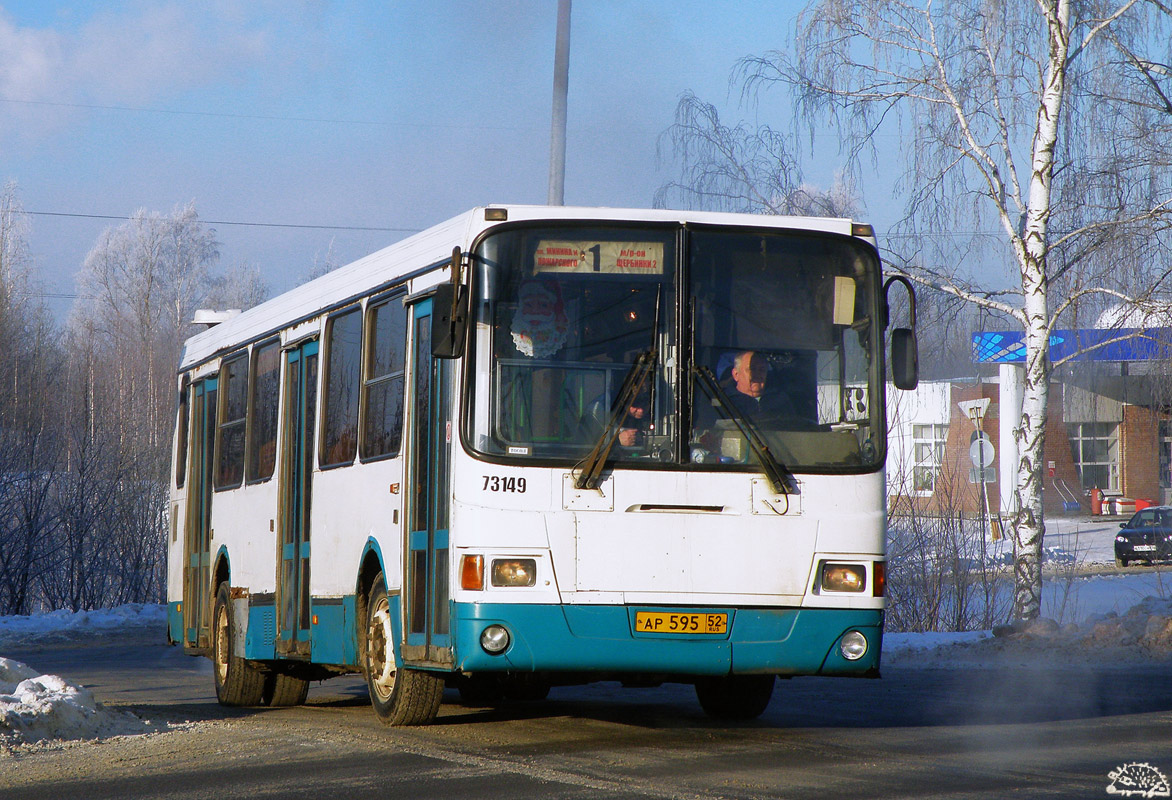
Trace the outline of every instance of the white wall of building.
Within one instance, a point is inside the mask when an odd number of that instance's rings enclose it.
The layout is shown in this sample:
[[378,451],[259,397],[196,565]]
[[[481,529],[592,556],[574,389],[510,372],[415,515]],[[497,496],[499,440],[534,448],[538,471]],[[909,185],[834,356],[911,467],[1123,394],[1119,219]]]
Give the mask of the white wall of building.
[[908,391],[900,390],[889,384],[887,388],[887,405],[889,422],[888,443],[887,481],[889,494],[911,492],[915,453],[913,431],[915,425],[948,425],[951,417],[951,381],[921,381],[916,389]]

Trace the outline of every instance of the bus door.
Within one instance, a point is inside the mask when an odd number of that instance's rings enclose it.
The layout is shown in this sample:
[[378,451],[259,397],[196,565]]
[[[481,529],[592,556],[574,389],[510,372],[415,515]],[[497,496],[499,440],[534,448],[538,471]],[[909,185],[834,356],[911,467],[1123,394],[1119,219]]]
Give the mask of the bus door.
[[308,657],[310,652],[310,520],[317,398],[318,341],[300,343],[285,352],[285,404],[280,496],[281,510],[280,560],[278,574],[278,636],[275,650],[281,656]]
[[450,633],[450,600],[448,576],[450,457],[453,438],[451,408],[452,361],[434,358],[431,353],[431,298],[414,303],[412,349],[410,355],[411,385],[407,395],[411,403],[408,434],[409,484],[413,488],[408,498],[405,591],[406,641],[401,651],[406,661],[450,664],[452,660]]
[[214,447],[216,427],[218,377],[214,376],[194,382],[190,387],[191,425],[189,455],[190,463],[185,530],[184,592],[183,609],[184,646],[205,648],[209,646],[210,599],[210,521],[213,492]]

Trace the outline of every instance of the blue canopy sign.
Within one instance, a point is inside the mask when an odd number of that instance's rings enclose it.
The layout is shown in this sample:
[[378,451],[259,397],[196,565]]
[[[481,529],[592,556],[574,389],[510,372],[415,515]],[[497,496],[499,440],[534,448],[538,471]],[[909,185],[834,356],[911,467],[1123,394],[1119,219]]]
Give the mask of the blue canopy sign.
[[[1053,331],[1050,338],[1051,361],[1073,358],[1082,361],[1127,362],[1166,359],[1172,357],[1172,327],[1141,329],[1078,329]],[[979,363],[1025,363],[1025,331],[1002,332],[980,332],[972,334],[973,361]]]

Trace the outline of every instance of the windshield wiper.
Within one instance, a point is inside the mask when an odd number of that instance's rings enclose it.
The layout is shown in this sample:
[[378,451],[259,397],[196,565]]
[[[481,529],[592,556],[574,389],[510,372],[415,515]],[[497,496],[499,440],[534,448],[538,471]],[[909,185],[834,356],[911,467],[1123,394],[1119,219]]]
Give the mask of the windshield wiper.
[[695,366],[692,373],[698,377],[706,392],[717,402],[746,438],[752,451],[761,464],[774,492],[786,494],[798,494],[797,486],[793,475],[783,463],[776,459],[752,422],[730,399],[718,383],[711,369],[706,366]]
[[647,350],[639,353],[626,374],[603,430],[596,443],[590,452],[580,464],[580,469],[575,478],[575,489],[597,489],[600,483],[601,472],[619,435],[621,426],[629,414],[629,408],[653,371],[656,359],[656,350]]

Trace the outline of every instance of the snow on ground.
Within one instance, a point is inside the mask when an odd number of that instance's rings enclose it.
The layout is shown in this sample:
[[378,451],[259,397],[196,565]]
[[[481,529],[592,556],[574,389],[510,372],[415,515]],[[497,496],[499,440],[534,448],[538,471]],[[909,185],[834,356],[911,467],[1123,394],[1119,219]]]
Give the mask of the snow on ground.
[[1150,596],[1120,612],[1093,613],[1077,622],[1061,624],[1050,618],[1039,619],[1024,629],[1002,626],[993,630],[956,633],[884,633],[883,664],[887,666],[922,667],[1078,667],[1090,665],[1125,665],[1146,662],[1172,663],[1172,598]]
[[35,669],[16,661],[0,657],[0,747],[62,739],[94,739],[151,732],[160,729],[129,712],[110,709],[97,702],[91,692],[54,675],[42,675]]
[[[168,727],[143,720],[129,712],[109,708],[96,701],[91,692],[59,676],[42,674],[34,667],[0,656],[0,753],[18,746],[68,740],[95,739],[155,732]],[[20,645],[26,649],[31,645],[76,641],[96,634],[111,636],[153,630],[161,640],[166,623],[166,607],[159,605],[131,604],[112,609],[78,612],[58,611],[27,616],[0,617],[0,654],[9,646]]]
[[[884,665],[923,666],[1001,665],[1038,666],[1132,663],[1139,661],[1172,661],[1172,564],[1115,573],[1114,538],[1121,523],[1130,517],[1097,517],[1047,517],[1045,544],[1048,559],[1043,582],[1042,609],[1043,619],[1027,630],[980,631],[959,633],[884,633],[883,660]],[[994,563],[1012,565],[1012,543],[1005,539],[987,545],[988,558]],[[1008,569],[1003,580],[1012,580]]]
[[75,612],[61,610],[27,616],[0,616],[0,655],[6,645],[18,643],[23,645],[70,641],[96,633],[127,633],[137,631],[155,631],[161,641],[165,635],[167,619],[165,606],[152,604],[128,604],[117,608]]
[[[1067,517],[1047,517],[1044,546],[1053,567],[1070,566],[1086,567],[1097,566],[1114,566],[1114,538],[1121,522],[1125,522],[1130,516],[1108,517],[1071,516]],[[1012,560],[1012,541],[1008,538],[1003,538],[998,541],[989,543],[986,551],[989,559],[996,563],[1010,564]]]

